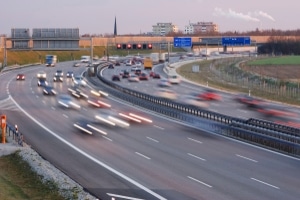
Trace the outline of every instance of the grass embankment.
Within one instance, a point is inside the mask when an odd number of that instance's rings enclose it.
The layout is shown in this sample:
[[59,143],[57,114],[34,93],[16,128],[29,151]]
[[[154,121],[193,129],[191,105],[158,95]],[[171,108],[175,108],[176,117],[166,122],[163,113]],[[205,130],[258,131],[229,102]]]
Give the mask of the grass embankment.
[[22,159],[17,152],[10,155],[0,157],[0,199],[5,200],[43,200],[47,199],[56,200],[65,200],[58,192],[58,188],[55,184],[51,182],[43,183],[40,177],[36,173],[32,171],[28,163],[22,160]]
[[[249,87],[244,87],[236,83],[232,82],[224,81],[224,77],[231,73],[233,78],[238,77],[245,77],[246,73],[238,68],[240,62],[244,62],[243,67],[248,66],[247,68],[248,72],[257,75],[261,72],[268,71],[268,76],[278,79],[278,84],[284,84],[284,81],[288,81],[286,77],[294,77],[298,67],[300,71],[300,56],[282,56],[280,57],[262,58],[258,58],[250,60],[247,58],[231,58],[214,60],[210,60],[198,61],[193,63],[187,64],[177,69],[177,72],[182,76],[194,82],[216,88],[233,92],[249,93]],[[262,85],[260,89],[251,88],[251,95],[259,97],[266,99],[273,100],[296,105],[300,105],[298,97],[288,97],[284,95],[284,85],[280,85],[278,91],[271,93],[263,89]],[[192,70],[194,65],[199,65],[200,71],[198,72],[193,72]],[[215,67],[210,67],[213,65]]]

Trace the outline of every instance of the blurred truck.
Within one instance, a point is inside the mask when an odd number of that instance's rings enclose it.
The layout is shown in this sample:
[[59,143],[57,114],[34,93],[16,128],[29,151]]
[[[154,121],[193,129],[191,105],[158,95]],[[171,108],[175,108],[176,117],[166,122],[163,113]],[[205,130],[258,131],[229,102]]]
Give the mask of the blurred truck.
[[144,69],[147,70],[152,70],[153,65],[152,58],[148,57],[147,56],[144,60]]
[[152,53],[150,54],[150,58],[151,58],[154,65],[159,63],[159,53]]
[[166,53],[159,53],[159,61],[160,63],[164,63],[166,60]]

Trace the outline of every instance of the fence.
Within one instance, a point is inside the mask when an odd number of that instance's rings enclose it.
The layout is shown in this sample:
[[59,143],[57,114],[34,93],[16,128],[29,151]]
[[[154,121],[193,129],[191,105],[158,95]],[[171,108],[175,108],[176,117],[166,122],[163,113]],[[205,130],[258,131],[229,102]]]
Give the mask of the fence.
[[[24,137],[23,133],[18,130],[18,127],[17,129],[15,124],[15,126],[9,125],[11,124],[6,124],[6,140],[9,137],[10,138],[18,144],[18,145],[23,146],[24,146]],[[1,132],[2,132],[1,126],[0,128]]]

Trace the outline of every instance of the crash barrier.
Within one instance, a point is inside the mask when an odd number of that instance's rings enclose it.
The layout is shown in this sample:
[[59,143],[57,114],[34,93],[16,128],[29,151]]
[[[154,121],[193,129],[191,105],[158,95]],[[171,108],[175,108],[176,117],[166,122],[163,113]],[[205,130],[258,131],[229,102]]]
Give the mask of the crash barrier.
[[[21,146],[25,145],[24,144],[24,137],[23,133],[19,131],[17,125],[12,126],[11,124],[6,123],[6,137],[12,137],[12,138],[15,142]],[[1,130],[1,126],[0,128]]]
[[[262,120],[251,118],[246,120],[217,113],[190,106],[162,98],[156,97],[140,92],[123,87],[111,81],[106,79],[97,72],[97,77],[103,84],[99,85],[99,82],[94,80],[89,80],[94,84],[103,88],[105,91],[118,98],[128,102],[134,105],[140,106],[153,111],[184,122],[212,132],[240,140],[284,153],[294,156],[300,157],[300,140],[299,129]],[[100,69],[97,70],[99,73]]]

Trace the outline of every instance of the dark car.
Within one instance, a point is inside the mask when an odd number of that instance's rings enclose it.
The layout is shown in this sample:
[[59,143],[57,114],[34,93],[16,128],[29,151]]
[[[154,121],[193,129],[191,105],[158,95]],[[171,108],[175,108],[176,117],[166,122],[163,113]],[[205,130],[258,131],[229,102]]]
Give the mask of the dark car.
[[108,69],[114,69],[114,68],[113,64],[109,64]]
[[115,66],[120,66],[121,64],[121,63],[117,61],[115,64]]
[[16,80],[25,80],[25,75],[23,74],[17,74]]
[[42,79],[38,79],[38,81],[37,85],[40,87],[44,87],[48,85],[48,81],[47,83],[46,79],[40,78]]
[[63,76],[63,71],[61,70],[57,70],[55,74],[55,76]]
[[134,73],[139,76],[142,72],[142,70],[140,69],[136,69]]
[[73,86],[75,87],[68,88],[68,90],[71,94],[73,96],[79,99],[79,98],[88,99],[88,95],[84,93],[84,91],[78,86]]
[[66,74],[67,79],[68,78],[72,78],[74,75],[73,71],[68,71]]
[[63,82],[63,76],[59,75],[56,75],[53,77],[53,81],[56,82]]
[[124,70],[122,73],[122,78],[128,78],[130,74],[130,71],[128,70]]
[[44,86],[43,90],[43,94],[46,95],[56,95],[57,93],[53,87],[51,86],[47,86],[49,85],[45,86]]
[[112,77],[112,81],[120,81],[120,76],[118,75],[113,75]]
[[266,102],[264,100],[250,96],[246,94],[240,94],[235,97],[235,99],[236,101],[245,105],[252,108],[258,108],[266,104]]
[[154,73],[152,76],[153,79],[160,79],[160,77],[161,79],[160,74]]

